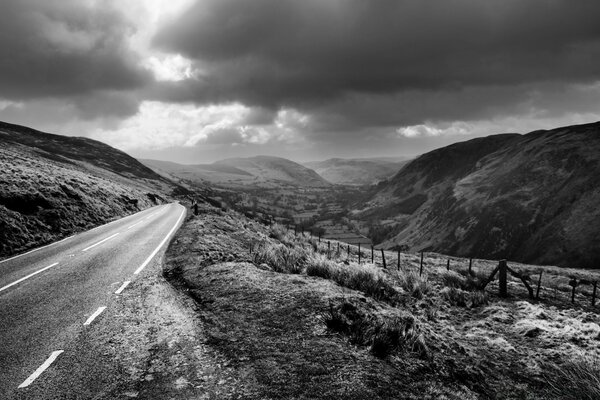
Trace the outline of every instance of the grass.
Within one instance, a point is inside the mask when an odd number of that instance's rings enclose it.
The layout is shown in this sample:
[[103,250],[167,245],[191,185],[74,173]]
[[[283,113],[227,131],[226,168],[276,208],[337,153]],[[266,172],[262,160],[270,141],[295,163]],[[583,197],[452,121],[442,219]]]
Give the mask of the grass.
[[401,271],[396,274],[399,285],[411,296],[417,299],[421,299],[427,294],[431,292],[432,288],[428,280],[427,275],[421,276],[414,271]]
[[573,361],[567,361],[560,366],[550,363],[543,365],[544,377],[551,393],[558,398],[570,400],[593,400],[600,399],[600,359],[596,358],[586,358]]
[[160,196],[148,192],[150,188],[132,179],[117,176],[109,171],[102,171],[98,169],[88,170],[84,166],[48,159],[25,147],[14,148],[8,143],[3,143],[0,147],[0,228],[0,257],[17,253],[32,247],[38,246],[109,221],[116,217],[130,214],[161,202]]
[[394,288],[375,266],[368,264],[362,264],[350,263],[346,265],[329,259],[325,256],[320,254],[313,254],[308,260],[306,271],[307,275],[319,277],[332,280],[344,287],[360,291],[375,299],[391,302],[397,297],[397,292]]
[[418,323],[414,316],[410,314],[383,316],[369,311],[365,305],[358,301],[345,300],[336,305],[330,304],[328,312],[324,317],[324,321],[330,330],[342,333],[349,337],[352,343],[369,347],[371,352],[379,358],[384,358],[397,351],[407,351],[414,352],[424,358],[428,358],[428,349]]

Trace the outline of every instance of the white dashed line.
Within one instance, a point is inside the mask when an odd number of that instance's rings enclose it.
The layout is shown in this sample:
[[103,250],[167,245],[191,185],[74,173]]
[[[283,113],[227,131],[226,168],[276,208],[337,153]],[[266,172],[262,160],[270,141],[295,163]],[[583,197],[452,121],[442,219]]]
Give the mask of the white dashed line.
[[53,245],[58,244],[71,238],[75,236],[76,235],[72,235],[70,236],[62,239],[56,242],[51,243],[31,250],[25,253],[20,254],[7,259],[2,260],[1,259],[0,264],[17,258],[20,257],[24,256],[43,249]]
[[58,351],[54,351],[46,361],[31,375],[22,383],[17,388],[24,388],[29,386],[52,364],[63,351],[62,349]]
[[115,291],[115,294],[120,294],[130,283],[130,281],[126,281],[117,289],[119,290]]
[[0,287],[0,292],[1,292],[13,286],[30,278],[53,267],[59,264],[57,262],[50,265],[30,274],[1,288]]
[[83,325],[86,326],[91,324],[97,316],[98,317],[107,307],[105,306],[101,306],[103,307],[100,307],[85,321]]
[[142,264],[139,268],[135,270],[134,274],[136,275],[140,273],[147,265],[157,253],[170,237],[176,229],[179,224],[181,220],[184,216],[186,212],[185,207],[180,216],[175,224],[169,232],[161,242],[150,255]]
[[116,233],[92,245],[82,250],[82,252],[84,252],[101,244],[113,238],[118,235],[119,235],[119,232]]

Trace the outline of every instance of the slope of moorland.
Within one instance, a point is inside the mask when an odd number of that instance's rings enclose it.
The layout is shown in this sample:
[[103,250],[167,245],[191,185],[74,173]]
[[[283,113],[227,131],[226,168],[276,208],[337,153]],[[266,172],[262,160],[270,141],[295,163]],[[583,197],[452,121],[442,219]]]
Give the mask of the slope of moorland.
[[[282,226],[265,227],[232,211],[225,212],[206,206],[196,216],[190,215],[167,249],[164,276],[193,300],[202,328],[196,337],[199,350],[182,354],[177,368],[161,368],[158,360],[150,378],[137,377],[139,393],[159,395],[168,388],[179,387],[179,397],[267,399],[293,399],[438,399],[540,399],[593,398],[600,393],[598,364],[592,361],[600,356],[600,319],[595,309],[578,292],[575,307],[569,303],[569,288],[554,289],[541,288],[541,301],[530,301],[519,282],[509,281],[510,299],[497,298],[495,281],[482,290],[477,286],[495,263],[477,259],[471,277],[465,269],[469,260],[454,259],[450,271],[446,271],[445,259],[435,254],[425,254],[423,277],[418,274],[419,267],[417,254],[402,254],[400,270],[380,268],[382,258],[376,257],[375,264],[364,264],[368,252],[362,254],[363,265],[357,263],[357,247],[337,252],[318,240],[289,232]],[[387,264],[396,266],[395,253],[387,253]],[[220,354],[218,365],[208,359],[210,354]],[[510,265],[523,272],[536,267]],[[587,279],[597,281],[600,277],[589,272]],[[556,268],[544,277],[562,271]],[[167,350],[171,344],[156,347]]]
[[353,185],[370,185],[389,178],[395,175],[402,167],[408,163],[408,160],[396,162],[374,159],[349,159],[333,158],[327,160],[303,163],[305,166],[312,169],[329,182],[336,184]]
[[416,250],[425,249],[458,255],[511,259],[530,263],[593,268],[600,266],[600,178],[600,122],[534,132],[524,135],[510,134],[490,136],[451,145],[423,155],[410,163],[376,193],[372,199],[359,214],[360,218],[375,221],[387,218],[395,221],[395,227],[383,246],[389,248],[399,245]]
[[144,159],[139,161],[163,176],[175,177],[185,182],[205,184],[209,183],[229,187],[278,187],[282,185],[288,185],[300,187],[326,187],[331,184],[325,180],[312,170],[292,161],[283,158],[266,156],[258,156],[247,158],[235,158],[218,161],[212,164],[183,165],[171,162]]
[[103,143],[84,138],[68,137],[40,132],[24,127],[0,122],[0,257],[10,255],[104,223],[110,220],[163,202],[176,186],[144,166],[128,155]]

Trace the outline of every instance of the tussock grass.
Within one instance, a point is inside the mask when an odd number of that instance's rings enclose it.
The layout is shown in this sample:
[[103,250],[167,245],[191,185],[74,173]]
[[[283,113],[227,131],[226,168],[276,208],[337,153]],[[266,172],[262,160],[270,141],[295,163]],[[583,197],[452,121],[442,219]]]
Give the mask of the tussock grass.
[[419,276],[419,274],[414,271],[401,271],[397,273],[397,277],[399,285],[411,296],[417,299],[421,299],[428,293],[432,292],[432,287],[428,280],[427,275]]
[[302,273],[305,267],[308,256],[307,252],[303,248],[297,247],[290,247],[280,244],[263,243],[258,246],[253,254],[253,261],[256,265],[267,264],[274,272],[297,274]]
[[455,306],[473,308],[488,304],[488,298],[487,294],[483,291],[477,291],[471,292],[455,287],[444,287],[440,292],[441,297],[449,303]]
[[417,321],[413,315],[409,314],[390,316],[382,316],[370,311],[362,304],[345,300],[337,305],[330,304],[329,312],[325,315],[324,320],[327,326],[331,330],[345,334],[353,343],[364,346],[369,346],[372,353],[382,359],[396,351],[408,351],[417,353],[423,358],[427,358],[429,351]]
[[442,285],[448,287],[461,289],[465,291],[477,291],[481,290],[481,286],[487,279],[487,274],[483,273],[474,273],[471,275],[466,271],[444,271],[441,276]]
[[392,301],[396,297],[397,292],[376,267],[370,264],[355,264],[357,263],[342,264],[332,260],[327,259],[327,257],[320,254],[312,254],[307,263],[306,271],[307,275],[330,279],[342,286],[362,292],[369,296],[378,300]]
[[587,358],[582,360],[568,361],[563,364],[558,366],[553,363],[548,363],[542,366],[546,383],[550,388],[550,392],[558,398],[564,399],[581,400],[589,400],[600,399],[600,359],[596,358]]

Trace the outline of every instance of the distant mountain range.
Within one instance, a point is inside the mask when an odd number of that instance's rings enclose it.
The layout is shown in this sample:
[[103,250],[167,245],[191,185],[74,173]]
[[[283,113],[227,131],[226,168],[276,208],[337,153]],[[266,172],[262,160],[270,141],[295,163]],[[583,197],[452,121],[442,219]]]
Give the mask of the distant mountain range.
[[600,122],[533,132],[525,135],[513,134],[496,135],[455,144],[424,154],[408,164],[386,184],[382,185],[359,215],[365,220],[385,221],[395,228],[383,245],[389,248],[402,244],[413,250],[429,250],[464,256],[503,258],[537,264],[552,264],[577,267],[600,268]]
[[337,184],[350,185],[370,185],[389,178],[395,175],[402,167],[408,163],[408,159],[393,160],[389,158],[355,159],[332,158],[324,161],[306,162],[305,166],[312,169],[329,182]]
[[314,171],[295,162],[283,158],[266,156],[258,156],[246,158],[234,158],[222,160],[211,164],[184,165],[171,162],[145,159],[139,160],[144,164],[162,176],[181,181],[204,185],[215,184],[232,187],[279,187],[283,185],[289,185],[301,187],[327,187],[332,185]]
[[6,256],[106,222],[117,216],[125,215],[161,202],[174,190],[179,188],[172,182],[158,175],[125,153],[100,142],[85,138],[69,137],[40,132],[26,127],[0,122],[0,256]]

